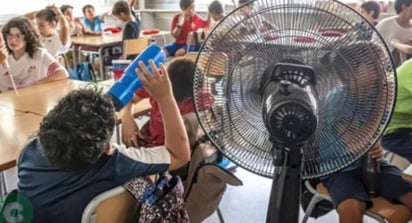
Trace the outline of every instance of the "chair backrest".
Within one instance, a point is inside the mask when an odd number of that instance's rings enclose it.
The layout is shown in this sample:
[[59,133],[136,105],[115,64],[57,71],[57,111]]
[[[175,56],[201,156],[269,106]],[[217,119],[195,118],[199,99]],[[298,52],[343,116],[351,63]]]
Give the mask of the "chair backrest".
[[[189,215],[191,222],[196,223],[201,222],[209,216],[215,211],[216,211],[222,198],[228,184],[234,186],[238,186],[242,185],[242,181],[240,180],[229,171],[219,166],[216,162],[217,150],[208,142],[199,144],[192,143],[195,148],[193,148],[191,159],[188,165],[187,172],[187,177],[184,182],[185,193],[184,191],[185,206]],[[187,122],[198,122],[196,116],[192,113],[184,115],[185,124],[186,128],[192,123],[186,123]],[[189,138],[193,138],[190,135]]]
[[137,201],[130,193],[123,188],[122,186],[117,187],[102,193],[89,202],[83,213],[81,223],[114,223],[112,222],[121,223],[128,223],[135,222],[134,218],[138,206]]
[[196,59],[198,55],[198,52],[189,52],[185,54],[184,57],[193,61],[194,62],[196,62]]
[[187,42],[186,40],[187,47],[186,51],[187,53],[191,51],[190,50],[191,46],[194,46],[194,50],[197,51],[199,50],[202,40],[203,42],[202,35],[204,31],[203,29],[200,29],[194,32],[190,32],[188,33]]
[[[208,74],[208,76],[223,76],[226,71],[227,71],[228,65],[228,58],[226,54],[221,52],[211,54],[209,53],[200,53],[199,59],[197,64],[200,69],[200,71],[209,73]],[[186,58],[190,59],[196,62],[199,52],[190,52],[185,55],[185,59]]]
[[409,58],[410,58],[410,55],[408,55],[399,50],[395,48],[392,52],[392,56],[395,66],[398,67]]
[[125,40],[123,42],[123,55],[125,58],[130,55],[135,55],[139,54],[145,49],[146,49],[149,44],[149,38],[147,37],[139,37],[141,38]]

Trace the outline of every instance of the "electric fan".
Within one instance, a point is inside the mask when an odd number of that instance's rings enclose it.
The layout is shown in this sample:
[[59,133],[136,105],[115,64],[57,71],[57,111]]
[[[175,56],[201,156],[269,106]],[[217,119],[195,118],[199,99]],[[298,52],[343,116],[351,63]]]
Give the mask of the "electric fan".
[[[214,145],[229,159],[238,165],[250,171],[263,176],[272,178],[273,182],[266,222],[298,222],[301,179],[306,179],[325,176],[348,166],[366,153],[378,139],[386,126],[392,111],[395,95],[395,69],[387,47],[378,33],[361,15],[345,4],[331,0],[256,0],[240,6],[224,18],[211,32],[198,52],[196,63],[194,93],[194,103],[200,124]],[[370,27],[376,36],[373,41],[367,39],[354,23],[362,21]],[[198,92],[206,88],[212,91],[215,99],[212,108],[204,110],[204,104],[209,104],[210,97],[203,97]]]

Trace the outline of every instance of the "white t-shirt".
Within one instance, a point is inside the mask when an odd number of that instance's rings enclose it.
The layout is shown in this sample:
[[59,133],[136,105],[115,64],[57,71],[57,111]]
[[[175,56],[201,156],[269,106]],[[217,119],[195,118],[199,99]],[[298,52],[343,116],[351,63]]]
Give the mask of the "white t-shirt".
[[49,37],[42,37],[41,40],[44,48],[47,49],[48,52],[55,57],[57,57],[59,54],[64,53],[70,48],[71,44],[70,38],[64,46],[62,42],[61,42],[59,34],[56,32],[53,36]]
[[[395,39],[400,41],[403,42],[408,42],[412,37],[412,28],[404,28],[400,26],[396,20],[397,16],[391,16],[393,17],[389,17],[382,20],[377,24],[376,28],[379,32],[391,51],[395,48],[391,45],[391,40]],[[373,38],[375,39],[377,38],[376,33]]]
[[[28,53],[26,52],[19,60],[15,60],[13,56],[11,55],[8,57],[9,69],[12,75],[17,88],[25,87],[33,84],[40,80],[52,75],[57,71],[66,69],[59,64],[57,60],[46,51],[46,49],[40,48],[34,54],[33,58],[30,58]],[[0,66],[0,91],[4,92],[13,89],[12,83],[9,74],[7,70],[4,66]]]
[[70,22],[70,35],[73,36],[79,36],[83,35],[82,29],[81,25],[74,22]]

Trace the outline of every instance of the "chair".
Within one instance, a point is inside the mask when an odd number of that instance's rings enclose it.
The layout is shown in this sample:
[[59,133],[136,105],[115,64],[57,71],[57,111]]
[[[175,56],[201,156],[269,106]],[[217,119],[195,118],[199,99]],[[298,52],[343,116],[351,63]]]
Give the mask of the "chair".
[[188,52],[184,57],[196,62],[198,56],[199,54],[199,58],[197,62],[197,66],[200,72],[207,73],[207,83],[204,84],[209,85],[211,90],[215,93],[219,90],[216,88],[217,84],[216,83],[220,81],[223,77],[225,73],[228,69],[228,56],[224,53],[220,52],[213,54],[207,53],[203,53],[195,52]]
[[[67,71],[68,70],[72,67],[67,56],[68,53],[73,53],[69,51],[73,51],[70,49],[65,52],[58,54],[57,57],[56,57],[60,64],[63,64]],[[73,64],[73,68],[76,69],[74,66]]]
[[[223,168],[216,163],[217,155],[218,157],[217,150],[211,144],[203,143],[204,144],[194,145],[190,162],[186,167],[187,173],[186,178],[183,182],[185,190],[184,195],[185,205],[192,223],[199,223],[201,222],[216,211],[219,219],[221,223],[224,223],[223,215],[218,206],[225,192],[227,185],[238,186],[242,186],[242,181],[235,176],[228,168]],[[195,113],[185,114],[185,118],[189,123],[197,122]]]
[[203,29],[200,29],[194,32],[190,32],[188,33],[187,42],[186,40],[187,46],[186,53],[188,53],[190,52],[190,48],[191,46],[195,46],[195,51],[199,51],[197,50],[201,47],[200,46],[202,40],[203,42],[202,35],[204,31]]
[[[407,207],[403,205],[397,204],[393,204],[381,197],[377,197],[372,199],[373,205],[370,209],[365,212],[365,215],[370,217],[374,219],[380,223],[404,223],[409,221],[412,217],[411,213]],[[314,209],[316,204],[322,200],[326,200],[331,201],[331,198],[328,194],[326,187],[324,187],[322,183],[317,184],[315,190],[309,181],[305,181],[305,186],[313,195],[313,196],[306,210],[305,214],[303,218],[302,223],[306,223],[309,217]]]
[[411,57],[407,54],[395,48],[392,52],[392,56],[395,66],[398,67],[404,62]]
[[150,39],[147,37],[139,37],[141,38],[125,40],[123,42],[123,57],[126,58],[129,56],[133,55],[137,55],[141,53],[144,49],[146,49],[150,42],[149,43]]
[[135,222],[134,218],[138,206],[137,201],[130,193],[123,188],[120,186],[104,192],[97,196],[91,201],[89,203],[85,209],[82,216],[81,223],[128,223]]

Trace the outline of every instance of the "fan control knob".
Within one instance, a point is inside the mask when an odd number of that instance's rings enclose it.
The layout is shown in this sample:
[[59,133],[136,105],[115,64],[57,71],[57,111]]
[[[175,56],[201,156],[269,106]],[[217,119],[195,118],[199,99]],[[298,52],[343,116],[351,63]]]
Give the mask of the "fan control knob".
[[279,93],[286,96],[287,95],[291,94],[290,93],[288,89],[291,84],[291,82],[286,80],[281,80],[280,83],[280,89]]

